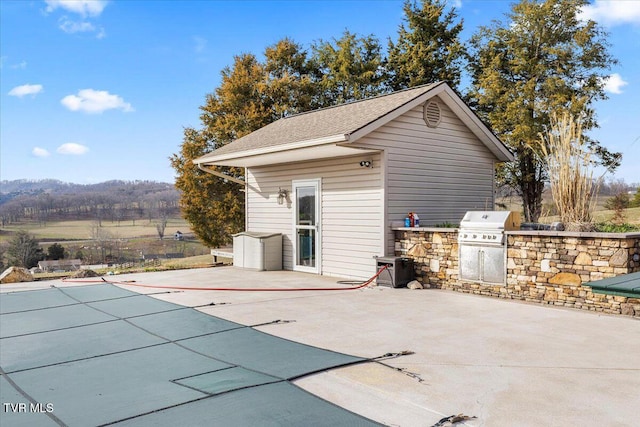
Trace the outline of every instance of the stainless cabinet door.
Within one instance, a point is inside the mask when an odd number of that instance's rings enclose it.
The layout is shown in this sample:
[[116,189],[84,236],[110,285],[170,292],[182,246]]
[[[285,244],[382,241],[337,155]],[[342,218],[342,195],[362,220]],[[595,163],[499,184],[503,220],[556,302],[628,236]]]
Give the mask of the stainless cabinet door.
[[481,249],[483,253],[482,262],[482,271],[481,280],[485,282],[500,284],[503,284],[506,276],[505,263],[505,249],[502,247],[485,247]]
[[480,272],[480,262],[481,248],[476,246],[468,245],[460,245],[460,258],[459,263],[460,275],[460,279],[478,281],[481,279]]

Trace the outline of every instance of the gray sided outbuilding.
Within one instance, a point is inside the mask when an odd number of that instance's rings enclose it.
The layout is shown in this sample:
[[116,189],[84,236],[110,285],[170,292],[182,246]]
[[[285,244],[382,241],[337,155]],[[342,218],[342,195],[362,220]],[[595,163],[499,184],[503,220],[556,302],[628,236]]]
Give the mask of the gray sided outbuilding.
[[212,166],[237,166],[246,168],[246,231],[275,232],[283,234],[283,268],[347,278],[368,278],[376,272],[376,256],[392,255],[394,251],[393,226],[402,223],[408,212],[418,213],[422,225],[433,225],[445,222],[458,223],[466,211],[492,209],[494,204],[494,179],[495,163],[514,159],[510,152],[445,83],[436,83],[386,95],[283,118],[194,161],[206,169]]

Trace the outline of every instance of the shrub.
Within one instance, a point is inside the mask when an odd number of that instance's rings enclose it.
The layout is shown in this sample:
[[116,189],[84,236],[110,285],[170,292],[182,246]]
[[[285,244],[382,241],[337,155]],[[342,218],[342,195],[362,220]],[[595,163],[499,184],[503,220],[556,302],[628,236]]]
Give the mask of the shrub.
[[614,211],[614,214],[611,220],[615,223],[621,224],[624,223],[625,216],[624,215],[624,210],[628,208],[630,205],[629,195],[627,193],[621,192],[608,199],[607,200],[604,205],[605,208]]
[[640,231],[640,226],[638,226],[626,223],[617,224],[609,223],[599,223],[595,225],[595,231],[601,232],[618,233],[622,233]]

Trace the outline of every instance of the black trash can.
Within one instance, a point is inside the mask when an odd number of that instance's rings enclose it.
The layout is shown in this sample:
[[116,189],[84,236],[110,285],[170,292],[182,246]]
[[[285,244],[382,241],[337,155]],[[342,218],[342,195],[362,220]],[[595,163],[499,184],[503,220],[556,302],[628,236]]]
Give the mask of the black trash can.
[[377,257],[377,270],[379,271],[381,267],[388,266],[377,278],[375,283],[379,286],[385,286],[397,288],[402,287],[406,287],[408,283],[414,279],[413,259],[404,257]]

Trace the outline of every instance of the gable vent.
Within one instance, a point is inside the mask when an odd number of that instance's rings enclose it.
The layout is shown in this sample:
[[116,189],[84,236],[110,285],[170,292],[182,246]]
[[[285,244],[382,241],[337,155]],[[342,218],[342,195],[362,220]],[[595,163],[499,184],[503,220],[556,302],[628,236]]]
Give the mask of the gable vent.
[[434,101],[430,101],[424,104],[423,110],[423,114],[424,120],[428,127],[435,128],[438,126],[441,120],[441,110],[438,103]]

